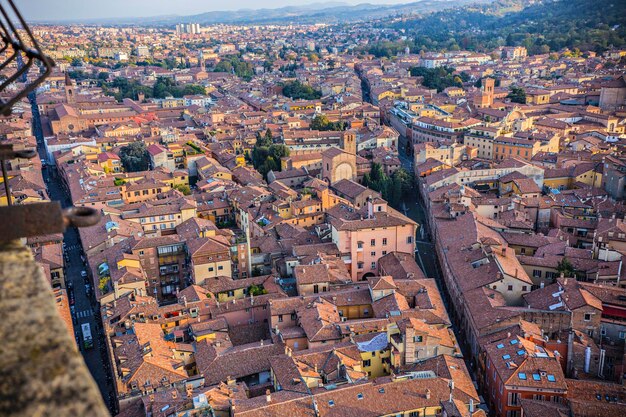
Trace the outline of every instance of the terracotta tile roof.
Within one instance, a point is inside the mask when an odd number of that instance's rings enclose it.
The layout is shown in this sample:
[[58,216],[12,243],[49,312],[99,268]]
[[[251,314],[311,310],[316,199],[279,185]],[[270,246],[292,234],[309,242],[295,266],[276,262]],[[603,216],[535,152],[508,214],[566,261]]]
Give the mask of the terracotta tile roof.
[[375,301],[372,305],[373,310],[375,317],[381,318],[385,317],[396,316],[400,316],[401,312],[410,309],[405,297],[397,292],[394,292]]
[[217,332],[228,333],[228,325],[226,321],[223,317],[218,317],[218,318],[205,321],[201,321],[196,323],[190,323],[189,328],[194,337],[196,337]]
[[273,283],[274,277],[270,275],[265,275],[263,276],[246,278],[244,279],[233,279],[230,277],[224,276],[220,276],[212,278],[206,278],[204,286],[209,292],[216,294],[238,289],[246,289],[253,285],[261,286],[265,287],[266,282],[270,287]]
[[[314,392],[314,396],[319,416],[328,417],[373,417],[383,415],[394,415],[404,411],[420,409],[427,407],[439,407],[441,402],[449,399],[450,391],[447,380],[436,377],[428,379],[401,379],[393,380],[386,378],[359,384],[350,384],[330,390],[320,389]],[[293,397],[298,394],[287,395],[284,399],[282,392],[271,394],[271,400],[268,404],[264,398],[250,400],[248,404],[236,402],[235,416],[248,417],[266,417],[290,415],[297,416],[312,416],[316,415],[310,396]],[[479,397],[473,398],[455,387],[452,392],[453,396],[467,405],[471,397],[477,402]]]
[[536,344],[531,341],[518,336],[512,336],[497,340],[483,346],[489,361],[505,384],[515,385],[521,389],[528,389],[539,388],[566,391],[567,387],[560,363],[553,353]]
[[374,191],[369,189],[358,183],[347,179],[343,179],[331,185],[331,189],[340,195],[353,200],[359,196],[363,194],[374,194],[378,195],[378,193]]
[[197,255],[199,256],[207,254],[220,254],[225,252],[229,253],[229,247],[218,241],[214,239],[207,237],[198,237],[200,238],[190,239],[186,242],[188,251],[192,257]]
[[416,262],[413,254],[401,252],[394,252],[396,251],[386,254],[378,260],[378,265],[379,273],[390,276],[394,279],[403,279],[407,278],[414,279],[421,279],[426,278],[423,272],[419,267]]
[[305,332],[309,341],[337,340],[341,338],[340,330],[338,325],[341,321],[336,306],[318,296],[316,300],[305,305],[300,306],[296,311],[298,322]]
[[369,287],[373,290],[393,290],[397,289],[392,276],[381,276],[379,277],[371,277],[367,279]]
[[626,289],[620,287],[612,286],[606,286],[598,284],[586,283],[581,282],[580,285],[588,292],[600,300],[603,304],[610,305],[614,305],[626,307]]
[[446,355],[439,355],[411,365],[404,370],[409,371],[434,371],[437,376],[449,380],[453,380],[456,388],[462,391],[472,398],[478,397],[478,395],[464,361],[463,358]]
[[329,261],[323,263],[310,265],[299,265],[293,268],[293,274],[298,285],[304,285],[318,283],[330,283],[335,284],[352,282],[351,278],[342,260],[338,260],[338,262],[333,262]]
[[230,347],[220,352],[208,342],[207,338],[197,343],[196,350],[196,361],[198,372],[205,377],[205,386],[211,385],[221,382],[226,381],[229,377],[235,379],[253,375],[261,372],[270,370],[270,357],[280,354],[285,348],[281,345],[272,343],[268,340],[253,343],[234,347]]
[[[568,399],[571,409],[575,416],[599,417],[623,415],[626,408],[626,388],[622,385],[607,382],[569,379],[567,379],[568,391]],[[607,401],[608,394],[610,401]]]
[[187,302],[194,302],[203,301],[207,300],[207,290],[199,286],[195,285],[191,285],[186,288],[178,292],[178,299],[183,300]]
[[566,310],[573,311],[583,307],[590,306],[602,311],[602,302],[574,279],[559,278],[556,283],[547,286],[533,291],[523,296],[527,304],[533,308],[548,310]]
[[168,386],[172,383],[186,379],[188,375],[180,362],[172,358],[172,352],[173,344],[165,341],[163,332],[160,325],[155,323],[134,323],[134,334],[129,334],[113,337],[114,354],[119,363],[118,368],[123,372],[129,372],[118,381],[118,389],[123,393],[131,389],[130,384],[135,383],[139,389],[143,390],[149,387]]
[[393,227],[409,225],[417,225],[416,222],[393,209],[388,207],[386,212],[375,212],[374,217],[368,218],[367,206],[358,211],[343,205],[338,205],[326,211],[329,218],[329,223],[334,227],[339,230],[355,231],[364,229],[386,227]]
[[534,400],[521,398],[520,403],[525,417],[543,417],[547,416],[560,417],[570,417],[570,410],[568,406],[548,401]]

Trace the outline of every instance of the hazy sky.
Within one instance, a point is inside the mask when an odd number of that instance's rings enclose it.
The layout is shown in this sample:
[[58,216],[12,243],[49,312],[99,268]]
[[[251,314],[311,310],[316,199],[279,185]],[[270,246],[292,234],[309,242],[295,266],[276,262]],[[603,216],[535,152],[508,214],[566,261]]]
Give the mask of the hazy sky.
[[[16,5],[27,20],[53,20],[122,17],[143,17],[173,14],[180,15],[187,15],[219,10],[235,10],[247,8],[251,9],[280,7],[288,5],[302,5],[314,3],[323,3],[327,1],[285,0],[237,0],[233,1],[215,0],[15,0]],[[364,3],[383,4],[406,3],[414,0],[332,0],[338,2],[354,4]]]

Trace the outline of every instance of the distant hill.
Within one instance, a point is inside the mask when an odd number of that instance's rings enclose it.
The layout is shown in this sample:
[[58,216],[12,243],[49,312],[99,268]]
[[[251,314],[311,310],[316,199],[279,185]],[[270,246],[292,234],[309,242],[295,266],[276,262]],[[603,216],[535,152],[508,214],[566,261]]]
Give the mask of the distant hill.
[[503,45],[515,46],[520,45],[525,46],[531,54],[546,53],[564,48],[603,51],[611,46],[618,47],[626,47],[626,0],[498,0],[489,4],[475,4],[458,7],[418,17],[411,17],[391,24],[381,23],[381,25],[405,30],[412,38],[409,45],[413,51],[427,50],[456,49],[456,48],[483,51],[488,51]]
[[80,23],[125,25],[132,24],[155,25],[173,25],[177,23],[197,23],[206,25],[223,23],[238,24],[266,24],[275,23],[280,24],[297,23],[306,24],[323,23],[327,24],[379,19],[392,15],[407,15],[420,14],[442,10],[460,5],[465,5],[479,2],[486,3],[494,0],[423,0],[404,4],[388,5],[365,3],[355,5],[350,5],[340,2],[315,3],[301,6],[290,6],[272,9],[266,8],[253,10],[245,9],[234,11],[215,11],[189,16],[180,16],[172,15],[136,18],[98,19],[82,19]]
[[441,10],[455,6],[474,3],[486,0],[423,0],[417,2],[395,5],[384,5],[365,3],[352,6],[351,5],[321,4],[305,6],[291,6],[274,9],[244,10],[236,11],[209,12],[197,15],[183,17],[183,22],[206,24],[220,23],[339,23],[382,18],[391,15],[424,13]]

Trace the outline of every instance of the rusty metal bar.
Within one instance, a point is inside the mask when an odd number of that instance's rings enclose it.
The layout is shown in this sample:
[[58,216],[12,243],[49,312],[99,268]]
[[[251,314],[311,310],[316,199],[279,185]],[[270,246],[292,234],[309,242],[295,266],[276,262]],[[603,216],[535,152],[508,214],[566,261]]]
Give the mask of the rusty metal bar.
[[59,202],[47,202],[0,207],[0,238],[0,242],[5,242],[17,239],[59,233],[63,233],[67,227],[85,227],[97,224],[101,217],[101,213],[95,209],[84,207],[73,207],[63,210]]
[[4,186],[7,198],[7,203],[10,207],[12,204],[12,198],[8,181],[8,176],[6,168],[6,160],[4,159],[0,159],[0,163],[1,167]]

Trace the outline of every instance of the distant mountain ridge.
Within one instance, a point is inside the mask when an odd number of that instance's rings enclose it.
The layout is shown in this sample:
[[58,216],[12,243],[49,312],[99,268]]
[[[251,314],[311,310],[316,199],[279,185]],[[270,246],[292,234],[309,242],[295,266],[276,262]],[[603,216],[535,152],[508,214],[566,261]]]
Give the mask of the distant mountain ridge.
[[300,6],[288,6],[272,9],[266,8],[253,10],[249,9],[243,9],[235,11],[213,11],[195,15],[185,16],[170,15],[149,17],[88,19],[59,21],[54,23],[80,23],[128,25],[132,24],[153,25],[173,25],[177,23],[196,23],[208,25],[213,24],[248,24],[329,23],[327,24],[378,19],[393,15],[402,15],[419,14],[438,11],[453,7],[461,6],[476,3],[489,3],[493,0],[423,0],[415,2],[391,5],[366,3],[351,5],[341,2],[316,3]]
[[251,11],[239,11],[211,12],[184,17],[183,22],[206,24],[225,23],[335,23],[350,22],[377,19],[392,15],[409,14],[418,14],[437,11],[453,7],[476,3],[487,3],[491,0],[423,0],[415,2],[400,4],[388,5],[365,3],[354,5],[321,4],[319,9],[315,5],[305,6],[290,6],[274,9],[262,9]]
[[412,16],[401,21],[389,22],[378,22],[383,27],[389,27],[397,30],[402,29],[412,42],[410,50],[425,51],[466,49],[487,52],[504,45],[526,47],[530,55],[558,51],[563,48],[589,50],[601,52],[612,47],[620,48],[626,46],[626,1],[570,0],[496,0],[487,4],[473,4],[419,16]]

